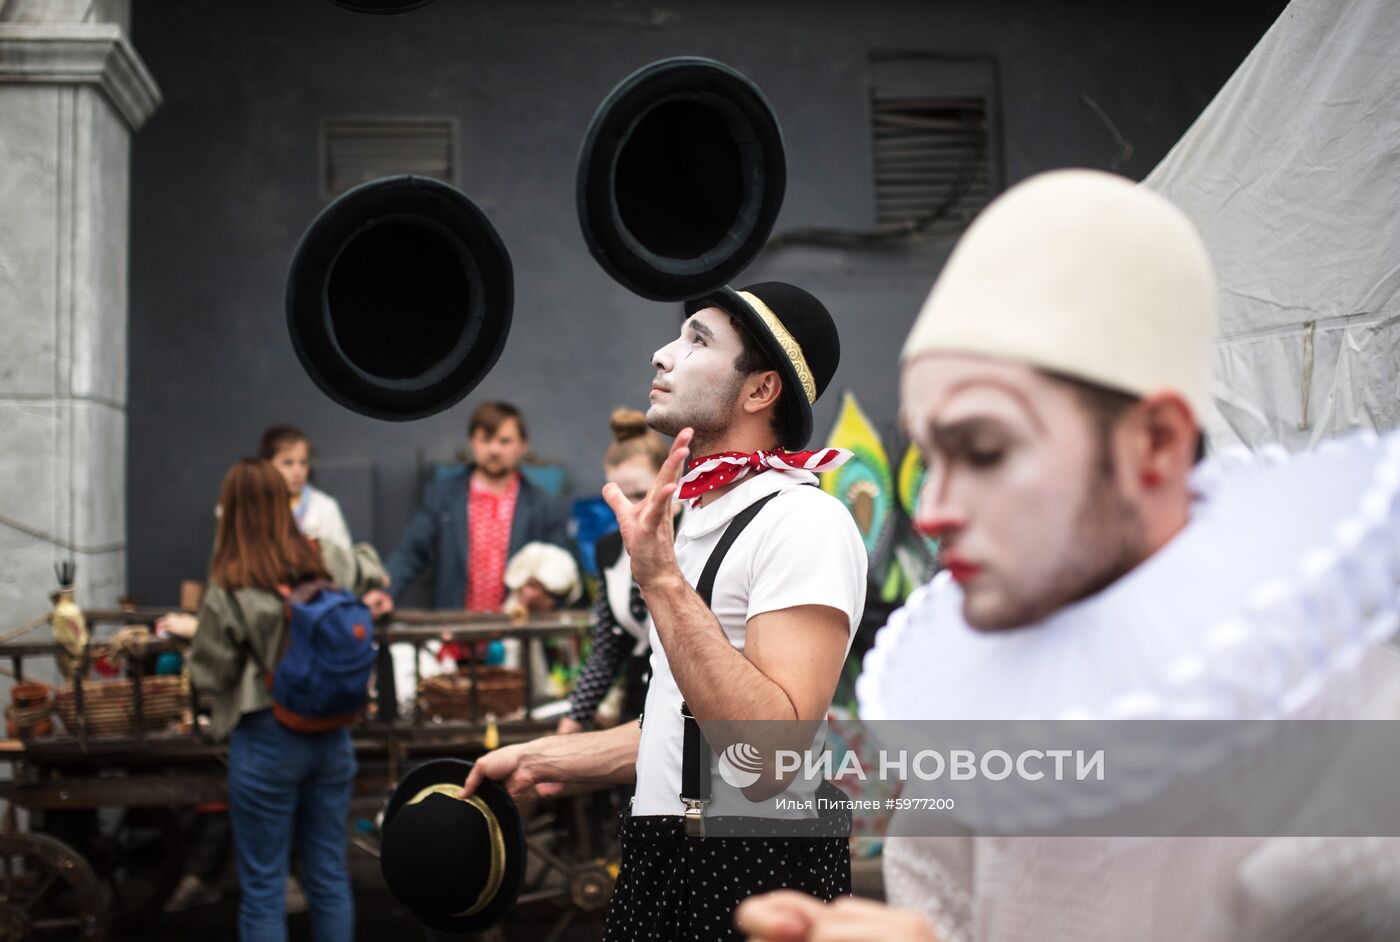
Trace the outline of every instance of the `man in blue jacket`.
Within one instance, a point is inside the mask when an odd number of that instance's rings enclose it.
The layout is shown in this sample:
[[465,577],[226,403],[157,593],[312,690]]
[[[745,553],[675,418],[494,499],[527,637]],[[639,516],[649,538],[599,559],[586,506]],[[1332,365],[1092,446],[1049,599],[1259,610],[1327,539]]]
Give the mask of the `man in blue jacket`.
[[[504,574],[507,560],[528,542],[545,542],[569,549],[566,513],[559,502],[528,482],[518,470],[529,446],[524,417],[516,407],[502,402],[485,402],[473,412],[468,428],[473,460],[464,472],[430,482],[425,489],[418,510],[387,563],[395,602],[431,566],[434,578],[433,607],[440,609],[501,612],[505,598]],[[553,600],[539,592],[539,607],[553,607]]]

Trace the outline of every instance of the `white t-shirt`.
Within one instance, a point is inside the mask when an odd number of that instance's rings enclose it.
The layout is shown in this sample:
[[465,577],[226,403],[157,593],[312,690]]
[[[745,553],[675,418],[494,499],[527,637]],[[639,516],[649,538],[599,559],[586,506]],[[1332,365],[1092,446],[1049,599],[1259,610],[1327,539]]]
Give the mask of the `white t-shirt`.
[[[846,612],[849,620],[847,652],[863,611],[868,567],[864,546],[852,516],[842,503],[813,485],[817,478],[810,473],[769,471],[753,476],[707,506],[687,511],[676,540],[677,559],[688,584],[695,586],[710,555],[733,517],[769,493],[781,493],[762,509],[729,549],[716,576],[711,607],[730,642],[739,650],[744,649],[748,619],[760,614],[803,605],[823,605]],[[683,730],[680,706],[683,701],[655,626],[651,630],[651,674],[637,763],[637,785],[633,815],[683,815],[684,808],[680,800]]]

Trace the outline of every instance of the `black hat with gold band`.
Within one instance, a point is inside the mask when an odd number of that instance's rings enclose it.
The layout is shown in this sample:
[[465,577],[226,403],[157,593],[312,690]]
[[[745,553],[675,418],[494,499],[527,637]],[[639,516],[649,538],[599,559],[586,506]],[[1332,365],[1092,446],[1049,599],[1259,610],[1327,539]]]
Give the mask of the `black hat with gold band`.
[[385,883],[400,903],[429,928],[448,933],[477,933],[497,925],[512,909],[520,889],[527,857],[522,822],[517,807],[500,784],[487,780],[467,800],[456,797],[474,763],[465,760],[437,759],[416,767],[404,776],[387,804],[383,817],[380,862]]
[[708,307],[716,307],[738,318],[756,339],[772,365],[782,377],[784,387],[781,404],[785,412],[787,435],[781,445],[790,450],[798,450],[806,445],[812,433],[812,407],[825,390],[839,365],[840,341],[836,326],[827,308],[815,297],[801,288],[781,282],[765,282],[736,290],[726,286],[685,303],[687,315]]

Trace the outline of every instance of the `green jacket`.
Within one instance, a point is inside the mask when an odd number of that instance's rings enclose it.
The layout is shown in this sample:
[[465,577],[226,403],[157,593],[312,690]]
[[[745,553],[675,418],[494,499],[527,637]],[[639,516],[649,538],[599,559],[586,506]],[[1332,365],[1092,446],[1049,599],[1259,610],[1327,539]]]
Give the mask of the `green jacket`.
[[[224,739],[245,713],[271,708],[272,704],[264,679],[242,644],[246,640],[265,664],[272,664],[286,626],[282,597],[262,589],[248,588],[229,591],[212,583],[212,579],[202,601],[190,658],[190,677],[197,690],[211,699],[212,733],[216,739]],[[386,573],[375,550],[368,543],[357,544],[353,550],[328,542],[320,544],[322,558],[333,581],[359,595],[386,584]]]

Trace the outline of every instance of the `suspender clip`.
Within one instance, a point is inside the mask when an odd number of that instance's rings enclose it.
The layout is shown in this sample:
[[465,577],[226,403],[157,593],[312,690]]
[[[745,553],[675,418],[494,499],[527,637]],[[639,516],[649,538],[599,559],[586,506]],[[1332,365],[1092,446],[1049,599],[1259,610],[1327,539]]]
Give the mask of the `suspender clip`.
[[705,837],[704,810],[708,802],[703,800],[681,798],[685,805],[684,818],[685,833],[687,837],[696,838],[701,838]]

